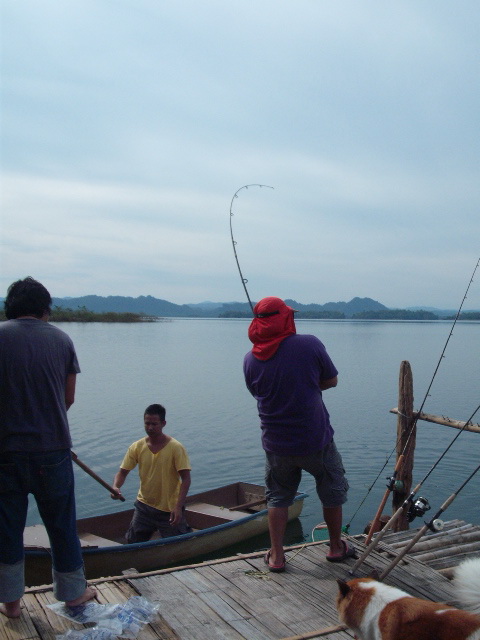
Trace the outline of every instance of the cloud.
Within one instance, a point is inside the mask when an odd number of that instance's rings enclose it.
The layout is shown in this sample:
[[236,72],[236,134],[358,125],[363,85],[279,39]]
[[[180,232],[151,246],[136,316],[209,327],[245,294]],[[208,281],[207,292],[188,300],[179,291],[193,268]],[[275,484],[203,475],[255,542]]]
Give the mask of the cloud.
[[259,296],[270,289],[303,302],[345,299],[365,294],[390,306],[416,304],[452,306],[478,257],[479,216],[477,116],[480,105],[477,7],[473,0],[454,6],[444,0],[394,5],[376,1],[328,3],[274,1],[258,3],[208,1],[175,3],[75,0],[68,3],[7,0],[3,6],[4,30],[2,283],[4,288],[22,272],[52,279],[57,295],[103,294],[152,295],[178,302],[243,298],[229,237],[229,205],[234,192],[247,183],[265,183],[276,190],[243,190],[235,202],[234,230],[242,266]]

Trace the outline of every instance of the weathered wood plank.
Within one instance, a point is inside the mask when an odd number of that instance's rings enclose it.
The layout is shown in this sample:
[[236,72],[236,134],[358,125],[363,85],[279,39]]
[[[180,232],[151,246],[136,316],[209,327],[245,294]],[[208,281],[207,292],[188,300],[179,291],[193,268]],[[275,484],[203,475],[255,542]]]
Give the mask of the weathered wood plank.
[[[142,629],[137,640],[276,640],[280,638],[307,637],[322,628],[338,626],[338,619],[335,604],[337,589],[335,578],[349,579],[354,560],[336,564],[327,562],[328,544],[322,543],[300,545],[286,550],[287,570],[280,574],[269,572],[264,563],[262,552],[191,566],[95,581],[100,603],[122,603],[130,597],[139,594],[160,605],[160,615],[156,621]],[[0,640],[55,640],[55,636],[70,628],[83,628],[56,615],[46,607],[47,603],[54,602],[51,585],[36,589],[29,589],[23,600],[24,609],[19,621],[0,620]],[[413,595],[443,602],[453,602],[453,586],[445,577],[408,554],[385,581]],[[368,556],[355,575],[366,575],[374,568],[382,572],[399,552],[381,540],[376,550]],[[337,631],[328,635],[329,640],[351,640],[352,634],[346,631]],[[362,537],[349,538],[360,552],[364,547]],[[452,529],[464,525],[457,522]],[[411,536],[415,532],[401,532]],[[399,538],[391,537],[392,543]]]

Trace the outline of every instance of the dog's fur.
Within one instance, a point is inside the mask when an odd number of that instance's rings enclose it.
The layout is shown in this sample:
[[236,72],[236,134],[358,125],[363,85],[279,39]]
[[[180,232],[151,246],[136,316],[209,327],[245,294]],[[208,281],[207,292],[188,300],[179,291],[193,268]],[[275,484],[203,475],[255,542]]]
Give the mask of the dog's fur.
[[397,588],[388,586],[372,578],[356,578],[345,582],[338,579],[339,589],[337,604],[340,621],[353,631],[359,640],[480,640],[480,558],[465,561],[457,567],[454,580],[455,586],[455,595],[462,607],[470,611],[461,610],[450,606],[413,597]]

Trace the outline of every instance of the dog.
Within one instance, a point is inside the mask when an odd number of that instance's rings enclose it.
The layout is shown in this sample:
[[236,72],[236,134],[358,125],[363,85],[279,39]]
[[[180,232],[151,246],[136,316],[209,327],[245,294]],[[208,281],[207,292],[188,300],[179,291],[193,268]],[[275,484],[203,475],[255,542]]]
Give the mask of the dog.
[[386,585],[371,577],[355,578],[348,581],[337,580],[339,587],[339,591],[336,602],[340,621],[356,634],[357,640],[480,640],[480,558],[467,560],[456,568],[454,577],[455,595],[462,607],[470,611],[458,609],[451,606],[417,598],[397,588]]

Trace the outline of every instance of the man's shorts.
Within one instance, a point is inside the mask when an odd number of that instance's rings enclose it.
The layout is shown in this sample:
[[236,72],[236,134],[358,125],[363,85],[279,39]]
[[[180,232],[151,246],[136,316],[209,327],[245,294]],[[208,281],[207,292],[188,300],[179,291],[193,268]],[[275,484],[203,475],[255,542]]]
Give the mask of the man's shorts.
[[324,507],[330,508],[340,506],[346,502],[349,487],[341,457],[333,440],[322,449],[312,454],[301,456],[279,455],[266,452],[265,482],[267,503],[267,507],[287,507],[292,504],[300,483],[303,469],[315,477],[317,494]]
[[187,533],[192,531],[187,522],[184,515],[180,523],[174,527],[169,523],[171,512],[162,511],[136,500],[134,504],[135,509],[133,517],[125,536],[128,543],[144,542],[150,540],[152,536],[157,530],[162,538],[170,537]]

